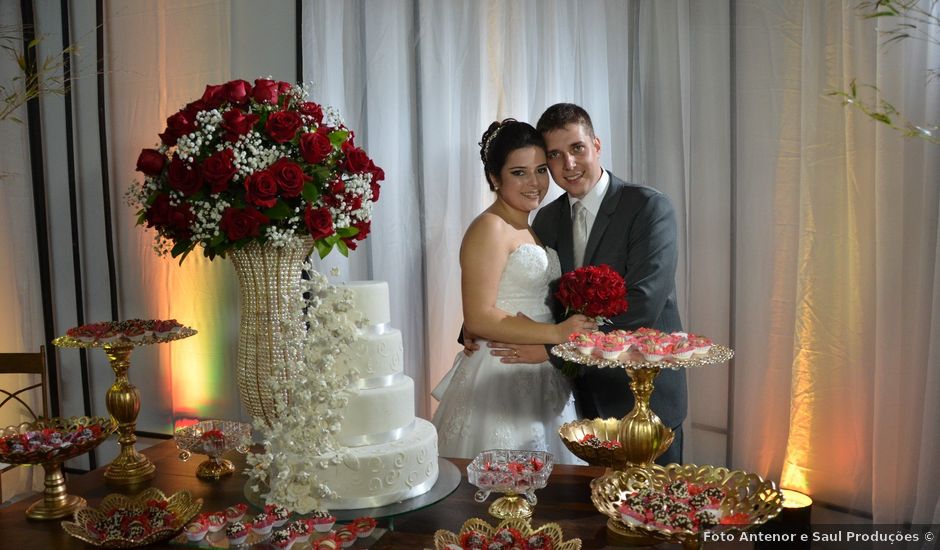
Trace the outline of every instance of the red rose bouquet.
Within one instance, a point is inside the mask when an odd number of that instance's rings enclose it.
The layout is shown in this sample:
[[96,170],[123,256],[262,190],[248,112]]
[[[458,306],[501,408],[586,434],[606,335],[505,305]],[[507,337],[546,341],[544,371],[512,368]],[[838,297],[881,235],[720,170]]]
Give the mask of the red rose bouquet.
[[[565,316],[579,313],[596,319],[599,324],[608,323],[610,318],[620,314],[627,310],[626,287],[623,277],[608,265],[603,264],[598,266],[584,266],[564,274],[561,278],[555,296],[566,309]],[[560,370],[569,377],[577,377],[579,366],[566,360]]]
[[604,264],[597,266],[584,266],[564,274],[561,278],[555,296],[566,309],[566,314],[579,313],[596,319],[600,322],[606,322],[610,318],[627,311],[626,286],[623,277],[609,266]]
[[128,191],[128,202],[139,210],[137,224],[157,229],[155,251],[184,259],[198,244],[210,259],[253,241],[280,245],[297,235],[311,235],[322,258],[336,246],[345,255],[369,234],[373,203],[379,199],[379,184],[385,174],[354,141],[354,133],[344,125],[337,111],[307,100],[305,87],[267,79],[256,79],[253,85],[241,79],[218,85],[208,85],[202,97],[171,116],[156,148],[142,150],[136,168],[146,176]]

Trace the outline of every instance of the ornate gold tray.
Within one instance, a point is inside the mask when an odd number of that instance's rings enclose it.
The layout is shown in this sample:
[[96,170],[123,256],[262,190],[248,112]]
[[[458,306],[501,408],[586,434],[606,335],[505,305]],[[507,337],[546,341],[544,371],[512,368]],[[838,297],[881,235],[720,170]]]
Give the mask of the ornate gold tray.
[[197,334],[196,330],[192,328],[184,326],[177,331],[169,334],[159,336],[154,334],[142,338],[138,340],[129,340],[123,338],[107,342],[95,340],[97,341],[86,342],[70,336],[59,336],[53,340],[53,344],[58,347],[73,348],[93,348],[97,347],[104,348],[136,347],[161,343],[165,343],[186,338]]
[[[194,500],[188,491],[180,491],[167,498],[160,489],[150,488],[134,496],[119,494],[108,494],[97,508],[81,508],[75,512],[74,521],[64,521],[60,524],[68,534],[90,544],[107,548],[128,548],[147,545],[170,537],[184,527],[200,510],[203,502],[201,498]],[[142,522],[129,521],[124,525],[115,525],[113,531],[102,537],[95,534],[90,528],[96,524],[112,516],[113,511],[123,511],[135,516],[142,515],[154,521],[153,510],[163,503],[172,516],[166,519],[166,524],[152,529],[145,529],[133,526]],[[148,501],[154,501],[158,506],[148,505]],[[143,531],[138,536],[128,531],[138,532]],[[159,520],[153,522],[159,524]]]
[[537,528],[533,528],[528,520],[520,518],[507,519],[494,526],[479,518],[472,518],[464,523],[458,534],[444,530],[439,530],[434,533],[435,550],[447,550],[454,547],[448,545],[455,545],[459,549],[461,537],[470,531],[474,531],[483,535],[489,539],[496,533],[505,528],[511,528],[519,531],[525,539],[537,535],[544,535],[551,540],[553,550],[581,550],[581,539],[572,539],[564,541],[561,527],[556,523],[549,523]]
[[605,359],[596,355],[586,355],[581,353],[573,343],[569,342],[553,346],[551,353],[566,360],[585,365],[606,368],[618,368],[637,369],[646,368],[673,369],[701,367],[728,362],[735,353],[729,348],[715,343],[707,353],[700,355],[693,355],[689,360],[680,360],[672,358],[654,362],[647,361],[639,352],[633,350],[623,353],[618,360]]
[[622,520],[618,508],[628,494],[643,488],[663,492],[668,485],[678,480],[701,485],[715,485],[727,492],[719,508],[724,516],[738,515],[742,522],[734,524],[723,524],[707,529],[714,532],[746,529],[766,522],[780,513],[783,497],[774,483],[755,474],[739,471],[731,471],[724,467],[671,464],[665,467],[654,464],[629,468],[623,471],[611,471],[591,482],[592,501],[597,509],[609,518],[608,528],[618,534],[629,536],[645,536],[668,542],[682,544],[687,548],[699,548],[702,542],[702,532],[687,530],[664,530],[651,525],[626,525]]

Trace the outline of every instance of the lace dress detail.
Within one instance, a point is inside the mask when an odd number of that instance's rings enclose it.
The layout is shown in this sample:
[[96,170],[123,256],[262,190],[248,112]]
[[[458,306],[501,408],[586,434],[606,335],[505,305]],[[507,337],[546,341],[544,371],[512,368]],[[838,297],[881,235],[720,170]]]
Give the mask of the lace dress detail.
[[[440,397],[440,403],[433,419],[439,435],[439,452],[441,456],[472,458],[482,451],[496,448],[542,450],[553,453],[556,463],[582,463],[567,450],[557,433],[560,425],[577,419],[570,381],[548,362],[535,365],[500,363],[499,358],[489,354],[486,343],[482,341],[481,349],[469,357],[460,352],[451,371],[433,394]],[[510,254],[500,280],[496,303],[499,308],[511,314],[521,312],[538,322],[554,322],[548,305],[549,283],[561,275],[559,260],[554,250],[531,244],[523,244]]]

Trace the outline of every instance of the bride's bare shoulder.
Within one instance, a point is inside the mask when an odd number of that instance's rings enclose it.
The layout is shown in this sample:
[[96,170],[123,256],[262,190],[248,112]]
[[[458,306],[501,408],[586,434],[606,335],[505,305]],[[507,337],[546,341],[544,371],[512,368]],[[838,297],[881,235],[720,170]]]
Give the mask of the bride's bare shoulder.
[[462,244],[462,249],[472,249],[478,247],[488,248],[492,250],[501,244],[507,243],[510,237],[511,226],[498,215],[488,212],[483,212],[473,220],[465,233]]

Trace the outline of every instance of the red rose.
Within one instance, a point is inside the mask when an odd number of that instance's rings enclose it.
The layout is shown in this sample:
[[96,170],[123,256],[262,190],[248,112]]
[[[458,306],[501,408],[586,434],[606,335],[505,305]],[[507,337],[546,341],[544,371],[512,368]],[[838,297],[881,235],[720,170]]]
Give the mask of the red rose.
[[372,197],[371,196],[372,201],[378,201],[380,192],[380,185],[373,180],[370,184],[370,188]]
[[193,115],[190,115],[183,111],[179,111],[167,119],[167,126],[164,132],[159,135],[163,143],[169,146],[175,145],[179,137],[193,132],[196,128]]
[[254,82],[254,87],[252,92],[252,96],[255,101],[259,103],[277,104],[279,95],[279,90],[278,83],[272,80],[264,79],[256,79]]
[[294,162],[286,158],[281,158],[269,167],[268,170],[275,178],[283,196],[289,198],[295,198],[301,194],[305,181],[312,179],[305,175],[301,167]]
[[301,153],[305,161],[310,164],[319,164],[334,150],[330,142],[328,137],[322,133],[317,132],[315,133],[303,133],[300,138],[300,147]]
[[278,87],[278,91],[279,95],[283,95],[289,93],[292,87],[291,83],[283,81],[278,81],[277,83]]
[[170,132],[174,134],[177,138],[190,133],[196,130],[195,119],[184,111],[180,111],[173,115],[167,119],[167,127]]
[[239,79],[240,80],[232,80],[224,85],[227,98],[230,102],[241,105],[247,102],[248,99],[252,92],[251,86],[247,81]]
[[292,140],[297,131],[303,123],[300,116],[296,111],[278,111],[271,114],[268,119],[266,125],[266,129],[268,133],[275,142],[284,143]]
[[161,229],[166,227],[169,219],[170,201],[169,195],[164,193],[157,196],[151,205],[146,209],[145,218],[147,222],[147,227],[154,227]]
[[168,173],[168,184],[173,189],[179,191],[188,197],[193,195],[201,188],[203,179],[199,167],[195,167],[191,166],[180,158],[177,154],[174,154],[169,166]]
[[342,240],[349,250],[356,250],[358,245],[355,239],[350,237],[343,237]]
[[361,221],[353,225],[359,229],[359,232],[355,235],[355,239],[361,241],[365,239],[369,235],[371,231],[371,221]]
[[225,233],[227,237],[230,241],[237,241],[245,238],[256,237],[260,235],[261,226],[268,223],[269,219],[258,211],[252,208],[247,208],[241,209],[229,207],[223,213],[220,223],[220,227]]
[[216,108],[226,101],[227,97],[224,85],[207,85],[201,100],[210,108]]
[[332,216],[328,208],[320,208],[314,209],[309,203],[305,212],[305,222],[311,236],[316,240],[322,239],[331,236],[334,232],[334,228]]
[[247,114],[237,109],[231,109],[223,114],[223,120],[220,126],[227,131],[225,139],[231,142],[237,141],[238,137],[251,131],[255,123],[259,120],[259,116],[254,114]]
[[258,207],[267,208],[273,207],[277,201],[277,196],[278,186],[277,181],[270,172],[266,170],[262,170],[254,173],[248,176],[245,181],[246,194],[245,198],[248,203]]
[[377,183],[385,179],[385,174],[383,169],[376,165],[370,158],[370,163],[367,169],[372,175],[372,182]]
[[345,155],[345,166],[348,171],[356,173],[363,172],[367,170],[372,162],[364,151],[360,148],[350,145],[349,142],[343,144],[342,148]]
[[197,100],[192,102],[188,103],[182,112],[191,120],[195,121],[197,113],[209,109],[208,105],[202,100]]
[[137,161],[136,170],[141,172],[149,176],[156,176],[161,173],[166,163],[166,156],[154,149],[143,149],[140,154]]
[[168,223],[176,239],[189,240],[192,236],[191,223],[195,218],[189,205],[184,203],[176,207],[171,207],[168,212]]
[[218,193],[226,189],[229,183],[236,173],[236,168],[234,164],[234,152],[229,147],[224,150],[217,152],[205,160],[202,166],[202,174],[205,180],[209,185],[212,193]]
[[313,119],[317,124],[321,123],[323,116],[322,106],[314,102],[304,102],[299,105],[299,110],[302,114],[313,118]]

